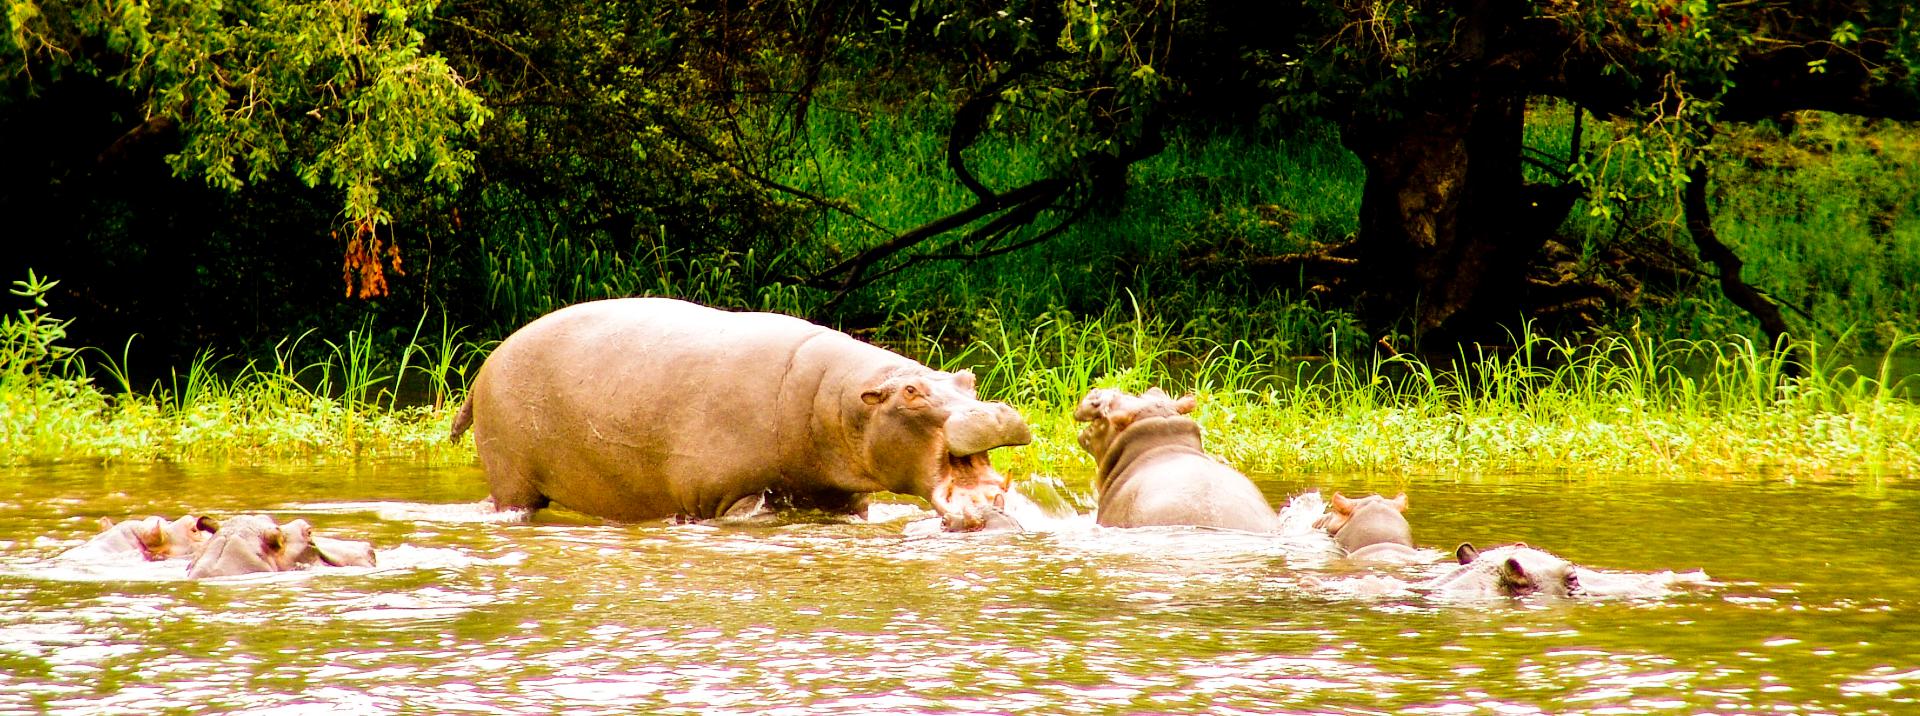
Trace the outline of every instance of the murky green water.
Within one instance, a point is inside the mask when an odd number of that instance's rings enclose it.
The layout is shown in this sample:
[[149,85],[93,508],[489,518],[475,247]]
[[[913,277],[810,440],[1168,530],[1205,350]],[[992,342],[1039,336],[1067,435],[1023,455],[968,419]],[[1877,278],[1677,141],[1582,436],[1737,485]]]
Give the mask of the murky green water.
[[[457,521],[484,492],[478,470],[375,467],[261,470],[36,468],[0,472],[0,711],[138,712],[216,709],[284,712],[857,713],[1920,713],[1920,561],[1913,544],[1920,489],[1902,480],[1831,483],[1538,477],[1416,478],[1406,482],[1272,476],[1261,483],[1276,504],[1309,487],[1410,492],[1417,540],[1431,546],[1525,540],[1591,566],[1630,570],[1703,569],[1721,585],[1661,598],[1593,603],[1507,601],[1442,604],[1419,598],[1343,600],[1307,585],[1350,572],[1287,540],[1206,532],[1101,530],[1073,518],[1021,536],[905,537],[904,520],[878,524],[792,524],[729,528]],[[376,542],[382,570],[195,583],[144,572],[145,581],[65,578],[42,561],[93,533],[93,517],[193,512],[223,515],[260,511],[307,518],[326,534]]]

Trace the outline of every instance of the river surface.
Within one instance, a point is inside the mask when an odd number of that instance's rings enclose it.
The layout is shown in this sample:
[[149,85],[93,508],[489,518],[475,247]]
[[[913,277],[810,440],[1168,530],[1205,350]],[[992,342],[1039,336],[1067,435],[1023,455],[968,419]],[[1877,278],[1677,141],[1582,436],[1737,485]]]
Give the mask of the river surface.
[[[1704,570],[1713,583],[1635,599],[1438,601],[1419,595],[1356,597],[1328,587],[1365,573],[1328,557],[1322,541],[1188,530],[1103,530],[1082,515],[1023,513],[1035,531],[1016,535],[922,535],[910,505],[883,505],[869,524],[791,519],[750,525],[609,525],[555,511],[530,524],[498,523],[470,505],[486,494],[478,468],[359,467],[41,467],[0,471],[0,713],[62,712],[855,714],[905,713],[1920,714],[1920,491],[1911,479],[1864,477],[1837,481],[1587,476],[1259,476],[1276,507],[1308,489],[1410,493],[1416,541],[1431,547],[1525,541],[1594,568],[1640,572]],[[48,560],[96,532],[95,518],[190,512],[221,516],[257,512],[309,519],[321,534],[374,542],[382,566],[188,582],[181,562],[88,572]]]

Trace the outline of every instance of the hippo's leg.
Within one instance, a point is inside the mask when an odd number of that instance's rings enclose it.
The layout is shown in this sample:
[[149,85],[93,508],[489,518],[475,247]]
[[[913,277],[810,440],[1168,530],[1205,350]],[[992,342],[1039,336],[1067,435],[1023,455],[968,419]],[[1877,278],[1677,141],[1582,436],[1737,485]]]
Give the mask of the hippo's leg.
[[550,500],[536,488],[532,469],[522,461],[503,457],[490,460],[483,451],[482,459],[489,485],[490,496],[488,501],[496,512],[522,512],[529,516],[533,513],[548,506]]

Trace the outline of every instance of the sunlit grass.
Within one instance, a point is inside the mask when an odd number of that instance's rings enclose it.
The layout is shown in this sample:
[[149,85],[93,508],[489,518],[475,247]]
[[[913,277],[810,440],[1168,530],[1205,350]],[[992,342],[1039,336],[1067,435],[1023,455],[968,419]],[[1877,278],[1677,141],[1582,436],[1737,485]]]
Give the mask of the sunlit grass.
[[[1035,427],[1036,444],[998,454],[1008,473],[1047,481],[1092,467],[1075,443],[1071,408],[1090,387],[1117,387],[1136,391],[1152,386],[1199,394],[1208,449],[1245,470],[1422,473],[1466,471],[1550,471],[1571,474],[1911,474],[1920,469],[1920,409],[1907,397],[1920,378],[1892,373],[1893,357],[1920,349],[1920,338],[1903,336],[1871,373],[1816,360],[1805,377],[1788,379],[1773,350],[1741,340],[1699,343],[1619,336],[1580,346],[1531,335],[1517,337],[1521,350],[1498,356],[1466,356],[1444,368],[1396,355],[1356,363],[1334,358],[1304,361],[1255,352],[1246,343],[1218,344],[1176,338],[1150,317],[1117,313],[1096,320],[1055,316],[955,350],[930,343],[910,350],[939,368],[974,368],[984,396],[1014,403]],[[471,445],[452,446],[445,440],[455,398],[442,382],[478,365],[479,348],[458,344],[451,359],[409,362],[369,360],[357,332],[334,344],[333,357],[314,364],[250,363],[222,372],[222,360],[200,359],[168,386],[148,393],[114,394],[73,375],[7,376],[0,398],[0,463],[175,460],[280,461],[394,457],[430,461],[471,461]],[[423,386],[421,406],[400,402],[394,387],[405,378]],[[407,350],[446,356],[444,349],[416,346]]]
[[[429,461],[470,460],[471,451],[448,445],[446,427],[456,404],[448,400],[479,360],[485,347],[457,341],[458,330],[443,331],[435,342],[407,345],[398,361],[386,360],[368,330],[355,330],[340,340],[320,339],[327,349],[319,360],[300,364],[293,359],[308,334],[281,342],[270,360],[236,363],[204,353],[145,392],[130,386],[124,356],[73,354],[63,361],[32,366],[0,361],[0,464],[59,462],[238,461],[251,462],[341,460],[387,457]],[[90,377],[92,367],[118,384],[104,388]],[[416,400],[402,401],[402,389],[413,389]]]
[[1331,357],[1306,361],[1252,351],[1245,343],[1221,344],[1173,337],[1149,317],[1118,314],[1075,322],[1059,316],[1037,323],[1024,335],[981,342],[960,351],[926,350],[930,363],[950,368],[971,367],[980,374],[983,394],[1019,405],[1036,428],[1036,446],[1009,452],[1016,472],[1055,474],[1068,466],[1090,470],[1091,464],[1074,444],[1073,406],[1091,386],[1139,390],[1153,385],[1202,397],[1196,417],[1208,431],[1208,449],[1243,469],[1266,471],[1371,471],[1395,473],[1482,471],[1687,474],[1910,474],[1920,467],[1920,408],[1909,399],[1920,377],[1895,373],[1897,358],[1920,350],[1920,336],[1899,337],[1867,375],[1848,365],[1816,359],[1802,378],[1789,378],[1778,352],[1744,339],[1692,342],[1623,335],[1578,345],[1529,334],[1515,337],[1519,349],[1499,355],[1463,355],[1450,366],[1433,366],[1406,356],[1379,356],[1362,364]]

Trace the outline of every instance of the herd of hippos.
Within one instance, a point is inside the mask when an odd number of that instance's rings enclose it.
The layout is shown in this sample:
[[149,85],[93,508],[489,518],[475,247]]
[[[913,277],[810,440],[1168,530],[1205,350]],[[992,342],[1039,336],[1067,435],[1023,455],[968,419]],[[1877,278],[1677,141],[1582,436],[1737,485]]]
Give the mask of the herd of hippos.
[[[941,372],[843,333],[781,314],[724,311],[666,298],[627,298],[580,303],[548,314],[510,335],[485,361],[452,425],[452,440],[471,430],[489,484],[491,509],[527,515],[553,503],[612,521],[740,519],[778,509],[809,508],[865,517],[868,494],[886,491],[928,500],[947,531],[1020,530],[1005,510],[1008,485],[986,456],[994,448],[1029,443],[1032,435],[1021,415],[1007,404],[978,400],[970,371]],[[1280,518],[1249,478],[1203,451],[1193,395],[1175,399],[1156,387],[1138,395],[1110,389],[1092,389],[1075,408],[1073,419],[1086,424],[1077,441],[1096,461],[1097,524],[1108,527],[1189,526],[1259,532],[1279,530]],[[334,566],[373,566],[371,544],[316,536],[304,519],[278,525],[267,516],[247,515],[221,521],[195,516],[110,522],[99,536],[61,556],[68,559],[136,555],[149,560],[186,559],[189,578]],[[1408,587],[1419,592],[1476,595],[1581,595],[1580,569],[1549,552],[1518,544],[1479,551],[1465,544],[1456,551],[1457,567]],[[1348,561],[1404,564],[1421,559],[1411,540],[1406,496],[1350,499],[1336,493],[1319,522]]]

